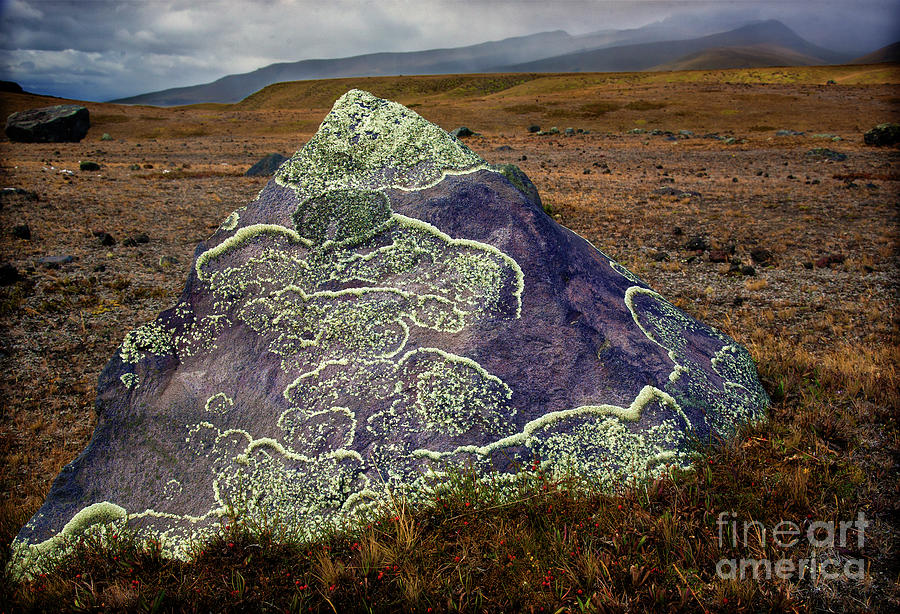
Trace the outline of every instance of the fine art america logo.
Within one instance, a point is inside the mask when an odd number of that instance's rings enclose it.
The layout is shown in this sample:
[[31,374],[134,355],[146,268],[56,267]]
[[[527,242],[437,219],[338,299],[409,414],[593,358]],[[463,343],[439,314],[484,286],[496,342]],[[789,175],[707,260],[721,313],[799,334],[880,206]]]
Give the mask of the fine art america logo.
[[772,545],[783,550],[795,547],[805,539],[811,548],[811,554],[806,558],[794,559],[783,557],[774,560],[766,558],[741,558],[721,559],[716,566],[717,577],[724,579],[762,579],[800,580],[808,578],[813,581],[843,578],[860,581],[864,579],[865,569],[863,558],[843,558],[838,552],[855,544],[857,551],[863,549],[865,538],[865,529],[871,524],[865,518],[863,512],[859,512],[856,520],[834,522],[818,521],[810,522],[804,531],[796,522],[782,520],[769,529],[759,521],[739,521],[734,512],[721,512],[717,518],[718,544],[721,549],[727,545],[736,548],[740,545],[747,548],[751,540],[759,544],[766,544],[771,536]]

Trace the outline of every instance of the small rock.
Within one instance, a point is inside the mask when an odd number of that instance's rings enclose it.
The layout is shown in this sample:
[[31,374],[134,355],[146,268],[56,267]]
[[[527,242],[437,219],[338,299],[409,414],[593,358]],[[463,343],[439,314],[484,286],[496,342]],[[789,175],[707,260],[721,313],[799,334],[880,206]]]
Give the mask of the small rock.
[[739,307],[742,306],[745,301],[745,299],[744,298],[740,296],[736,296],[733,300],[732,302],[733,306]]
[[573,128],[569,127],[567,127],[564,132],[565,132],[566,135],[573,135],[575,134],[575,130]]
[[92,235],[99,240],[100,245],[109,247],[115,245],[116,241],[114,237],[110,234],[106,232],[102,231],[94,231]]
[[95,162],[91,161],[82,161],[78,164],[81,171],[97,171],[101,168],[99,164]]
[[40,199],[35,192],[16,187],[9,187],[7,188],[3,188],[0,193],[3,197],[16,196],[21,196],[27,200],[36,201]]
[[773,254],[768,250],[764,248],[756,248],[750,251],[751,258],[756,264],[764,266],[772,264],[773,260]]
[[801,136],[805,134],[804,132],[787,129],[784,129],[776,131],[776,136]]
[[64,255],[62,256],[49,256],[38,259],[38,262],[48,268],[55,269],[64,264],[68,264],[74,261],[74,257],[70,255]]
[[811,158],[824,159],[841,162],[847,160],[847,155],[827,148],[818,147],[808,151],[805,155]]
[[583,169],[583,174],[587,175],[590,174],[591,174],[591,170],[587,168]]
[[158,262],[159,266],[164,268],[177,265],[179,261],[175,256],[165,255],[160,258]]
[[539,125],[530,125],[528,128],[528,132],[531,133],[537,133],[541,131],[541,129]]
[[814,265],[812,261],[806,261],[802,263],[802,265],[805,269],[809,270],[813,269]]
[[512,147],[508,145],[503,145],[496,148],[495,147],[495,151],[513,151]]
[[136,171],[141,169],[141,166],[138,164],[133,164],[129,166],[129,170]]
[[[666,186],[654,190],[653,193],[662,195],[679,197],[677,198],[694,197],[701,198],[701,193],[694,191],[682,190],[674,187]],[[670,178],[665,178],[660,181],[670,181],[674,182],[674,179]]]
[[726,145],[732,145],[737,143],[737,139],[733,137],[729,137],[723,140]]
[[6,262],[0,265],[0,286],[5,286],[10,285],[21,279],[19,272],[11,263]]
[[749,276],[755,276],[756,272],[753,266],[747,265],[745,265],[741,267],[740,271],[742,275]]
[[680,226],[675,226],[672,231],[675,236],[680,236],[683,234],[683,230]]
[[555,126],[554,126],[550,128],[549,133],[550,134],[559,134],[560,132],[559,128]]
[[876,146],[889,146],[900,142],[900,124],[892,123],[882,123],[872,128],[864,134],[864,141],[867,145]]
[[251,166],[244,174],[246,176],[272,176],[288,158],[278,153],[270,153]]
[[113,139],[112,138],[109,133],[103,133],[100,140],[103,141],[110,141]]
[[651,259],[657,262],[668,261],[670,258],[669,254],[664,251],[660,250],[658,251],[654,251],[650,253]]
[[469,137],[475,135],[475,133],[465,126],[460,126],[449,133],[456,138],[464,138]]
[[153,164],[147,163],[143,165],[144,170],[145,169],[152,169],[154,168]]
[[19,225],[15,225],[12,229],[12,235],[17,238],[26,240],[30,240],[32,236],[31,230],[29,225],[25,224],[21,224]]
[[725,263],[728,259],[728,255],[725,250],[716,249],[709,252],[709,258],[710,262],[719,263]]
[[831,254],[820,258],[815,261],[815,266],[818,268],[823,268],[831,266],[833,264],[842,264],[845,260],[844,254]]
[[710,246],[708,238],[703,235],[696,235],[691,237],[685,245],[685,249],[692,251],[704,251],[708,250]]
[[527,161],[527,159],[528,159],[526,155],[521,155],[519,159],[521,161]]

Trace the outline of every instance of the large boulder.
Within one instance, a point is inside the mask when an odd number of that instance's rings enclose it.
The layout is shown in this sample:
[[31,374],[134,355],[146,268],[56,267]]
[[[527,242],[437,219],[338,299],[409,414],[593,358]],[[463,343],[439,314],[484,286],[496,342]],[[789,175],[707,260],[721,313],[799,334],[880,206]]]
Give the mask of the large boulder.
[[89,130],[90,124],[89,112],[85,107],[77,105],[58,105],[49,107],[37,108],[11,114],[7,119],[5,133],[10,140],[21,142],[77,142],[83,139]]
[[731,433],[738,423],[761,417],[768,402],[749,354],[732,339],[681,312],[632,273],[544,213],[531,181],[516,167],[493,167],[453,137],[402,106],[354,89],[340,98],[308,144],[284,164],[255,200],[233,212],[210,239],[198,246],[186,287],[175,306],[130,332],[99,378],[97,428],[87,449],[61,472],[41,509],[17,536],[15,562],[20,570],[41,553],[59,552],[69,535],[129,527],[161,541],[166,555],[184,557],[231,512],[266,523],[278,522],[302,537],[312,537],[388,500],[388,490],[403,492],[412,502],[424,501],[430,484],[449,468],[472,467],[513,495],[516,475],[535,461],[553,475],[574,471],[596,486],[618,491],[631,479],[662,475],[670,465],[689,466],[698,440]]

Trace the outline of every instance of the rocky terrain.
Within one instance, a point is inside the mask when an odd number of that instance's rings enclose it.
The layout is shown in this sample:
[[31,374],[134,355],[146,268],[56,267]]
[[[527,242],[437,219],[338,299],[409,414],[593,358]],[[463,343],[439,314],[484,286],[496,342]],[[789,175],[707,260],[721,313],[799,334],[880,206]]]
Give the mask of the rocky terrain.
[[[837,76],[847,81],[827,86],[815,69],[792,82],[747,78],[747,70],[679,80],[591,80],[590,75],[570,86],[505,93],[480,86],[449,96],[431,92],[425,78],[397,99],[448,130],[464,123],[477,133],[465,142],[490,163],[516,163],[533,180],[550,215],[624,264],[670,301],[746,345],[757,361],[792,353],[830,369],[857,372],[860,387],[898,369],[898,190],[900,150],[865,146],[862,133],[877,123],[897,120],[896,67],[884,83],[854,83],[848,68]],[[40,506],[54,476],[86,445],[96,420],[93,408],[97,376],[127,332],[173,304],[184,285],[193,250],[236,208],[254,198],[268,178],[243,176],[247,169],[269,152],[293,153],[310,137],[331,103],[292,107],[282,100],[269,106],[260,97],[239,104],[162,109],[88,103],[93,128],[81,143],[25,144],[1,141],[0,274],[0,395],[0,494],[6,534],[12,534]],[[865,446],[874,464],[895,470],[889,445],[872,429]],[[58,101],[5,92],[0,100],[5,114]],[[389,95],[387,83],[375,80],[374,94]],[[328,83],[320,91],[350,89],[345,82]],[[99,170],[80,170],[84,161],[97,162]],[[363,80],[345,80],[367,89]],[[528,132],[537,124],[544,134]]]

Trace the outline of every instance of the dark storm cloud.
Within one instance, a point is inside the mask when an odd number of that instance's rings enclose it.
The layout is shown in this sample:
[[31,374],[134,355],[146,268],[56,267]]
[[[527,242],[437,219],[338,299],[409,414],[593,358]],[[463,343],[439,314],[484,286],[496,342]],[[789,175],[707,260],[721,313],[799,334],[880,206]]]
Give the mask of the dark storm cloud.
[[244,72],[275,62],[346,56],[379,51],[403,51],[464,45],[560,28],[572,34],[635,27],[685,12],[696,15],[680,22],[702,19],[728,29],[741,19],[780,18],[802,35],[823,46],[865,52],[900,38],[897,26],[900,0],[761,2],[757,1],[561,0],[354,0],[255,0],[118,0],[0,0],[0,78],[16,80],[29,90],[56,95],[98,100],[213,80],[226,74]]

